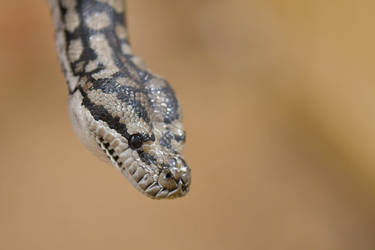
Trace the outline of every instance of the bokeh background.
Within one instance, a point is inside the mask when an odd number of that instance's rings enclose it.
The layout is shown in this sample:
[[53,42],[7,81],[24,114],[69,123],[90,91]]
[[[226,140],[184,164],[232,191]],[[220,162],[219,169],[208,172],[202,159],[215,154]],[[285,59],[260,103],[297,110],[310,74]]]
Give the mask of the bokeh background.
[[153,201],[141,195],[112,167],[98,160],[84,149],[73,134],[67,114],[67,90],[58,64],[53,35],[53,26],[46,1],[1,1],[0,14],[0,134],[0,250],[26,249],[30,250],[57,249],[185,249],[336,250],[375,250],[375,109],[374,60],[375,56],[374,1],[334,0],[234,0],[220,1],[128,0],[128,21],[134,50],[156,72],[166,77],[173,85],[183,106],[187,133],[186,158],[192,169],[193,181],[191,191],[186,198],[170,201]]

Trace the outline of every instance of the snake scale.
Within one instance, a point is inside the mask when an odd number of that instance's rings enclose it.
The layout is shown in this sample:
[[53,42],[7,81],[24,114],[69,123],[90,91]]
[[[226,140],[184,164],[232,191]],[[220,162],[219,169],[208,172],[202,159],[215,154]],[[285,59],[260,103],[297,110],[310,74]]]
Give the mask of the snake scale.
[[75,132],[87,149],[102,159],[112,164],[142,193],[151,198],[159,199],[183,197],[189,190],[191,179],[190,170],[183,157],[183,146],[185,142],[185,133],[181,121],[181,110],[174,91],[166,81],[146,68],[142,60],[133,54],[130,46],[125,19],[125,6],[123,0],[48,0],[54,21],[57,47],[60,62],[69,89],[69,114]]

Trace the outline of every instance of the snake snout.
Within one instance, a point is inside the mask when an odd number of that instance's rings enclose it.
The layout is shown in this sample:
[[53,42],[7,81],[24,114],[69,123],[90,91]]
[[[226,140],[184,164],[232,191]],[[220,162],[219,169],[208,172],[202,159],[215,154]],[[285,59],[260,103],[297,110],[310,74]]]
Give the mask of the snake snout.
[[190,169],[188,168],[183,168],[183,170],[179,169],[173,169],[170,171],[172,175],[174,180],[176,181],[178,185],[178,189],[180,189],[181,196],[185,195],[189,190],[190,185],[191,181]]
[[170,166],[164,168],[159,176],[158,180],[158,184],[162,186],[164,190],[168,190],[168,194],[167,197],[170,198],[174,198],[181,197],[187,194],[189,190],[190,182],[190,172],[189,168],[186,167],[182,168],[176,164],[167,164]]

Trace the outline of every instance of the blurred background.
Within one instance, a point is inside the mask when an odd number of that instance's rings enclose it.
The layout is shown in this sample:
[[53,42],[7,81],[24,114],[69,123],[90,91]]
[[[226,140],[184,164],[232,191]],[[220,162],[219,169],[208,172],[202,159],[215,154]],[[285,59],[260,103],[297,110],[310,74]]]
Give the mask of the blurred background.
[[303,249],[336,250],[375,250],[375,77],[373,68],[375,55],[374,1],[272,0],[191,1],[157,0],[128,0],[128,19],[131,39],[135,53],[144,58],[150,68],[170,81],[176,91],[184,110],[184,123],[187,133],[185,156],[192,169],[193,183],[189,195],[182,199],[167,201],[150,200],[140,194],[112,167],[100,161],[84,149],[73,133],[67,113],[67,91],[57,58],[51,19],[46,1],[2,1],[0,9],[0,129],[1,133],[0,154],[0,249],[99,249],[224,249],[299,250]]

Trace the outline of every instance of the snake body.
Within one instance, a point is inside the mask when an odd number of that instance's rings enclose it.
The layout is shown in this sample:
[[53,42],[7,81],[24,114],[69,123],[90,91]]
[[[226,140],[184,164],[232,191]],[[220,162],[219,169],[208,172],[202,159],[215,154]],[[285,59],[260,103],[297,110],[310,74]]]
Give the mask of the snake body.
[[157,199],[168,198],[175,198],[183,196],[188,192],[191,180],[190,169],[184,160],[182,152],[185,141],[185,134],[181,121],[180,107],[173,90],[166,81],[146,68],[141,59],[133,55],[130,47],[125,20],[125,8],[122,0],[49,0],[55,26],[57,49],[69,92],[69,113],[74,130],[81,141],[91,152],[115,166],[138,190],[149,197]]

